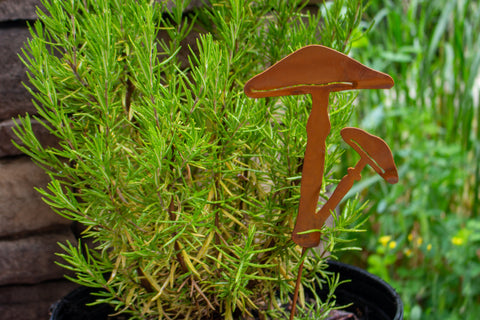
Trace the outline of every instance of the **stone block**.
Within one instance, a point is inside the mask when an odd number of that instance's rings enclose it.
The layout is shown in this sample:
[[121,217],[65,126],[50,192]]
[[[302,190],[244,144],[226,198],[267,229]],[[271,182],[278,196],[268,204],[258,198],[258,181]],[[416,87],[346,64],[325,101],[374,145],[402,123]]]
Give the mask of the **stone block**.
[[1,319],[6,320],[45,320],[49,319],[49,312],[50,308],[53,304],[79,285],[65,280],[58,280],[34,285],[17,285],[0,287],[0,311]]
[[[0,158],[4,157],[11,156],[21,155],[23,153],[13,145],[12,140],[21,145],[21,141],[14,134],[12,129],[15,125],[14,120],[6,120],[0,123]],[[32,119],[32,127],[36,136],[40,142],[44,146],[56,146],[58,141],[56,137],[48,132],[48,130],[44,127],[36,120]]]
[[0,159],[0,238],[10,237],[16,235],[26,234],[41,229],[51,229],[64,225],[71,225],[70,221],[53,212],[48,205],[43,202],[39,193],[33,187],[45,187],[49,181],[49,177],[27,157],[19,157],[12,159]]
[[36,11],[36,6],[43,7],[40,0],[0,0],[0,22],[20,20],[33,20],[37,18]]
[[76,240],[71,232],[66,231],[63,232],[37,235],[18,239],[4,240],[0,241],[0,285],[25,284],[34,284],[49,280],[61,279],[67,270],[57,265],[54,261],[63,261],[55,253],[61,251],[57,243],[68,240],[76,244]]
[[32,114],[36,112],[31,101],[32,97],[24,87],[22,82],[27,82],[26,70],[18,56],[24,43],[29,36],[29,32],[25,26],[15,24],[15,27],[6,27],[0,28],[0,120],[9,119],[19,114],[24,114],[28,112]]

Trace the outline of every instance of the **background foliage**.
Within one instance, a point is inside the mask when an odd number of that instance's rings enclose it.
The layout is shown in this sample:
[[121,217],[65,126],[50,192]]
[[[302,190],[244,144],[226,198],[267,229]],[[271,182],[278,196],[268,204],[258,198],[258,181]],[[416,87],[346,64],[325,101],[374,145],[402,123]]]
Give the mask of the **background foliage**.
[[390,96],[386,100],[383,93],[371,92],[360,96],[353,123],[384,138],[392,146],[400,174],[400,182],[391,189],[377,183],[375,178],[361,182],[355,189],[371,202],[371,216],[365,238],[366,250],[357,262],[392,282],[404,299],[407,319],[476,319],[480,313],[479,189],[480,181],[480,110],[479,106],[480,94],[480,40],[478,36],[480,7],[478,1],[459,1],[453,0],[431,1],[413,0],[407,1],[380,0],[371,2],[365,17],[366,22],[376,21],[367,37],[354,44],[353,54],[362,61],[391,75],[396,83],[394,88],[385,94]]

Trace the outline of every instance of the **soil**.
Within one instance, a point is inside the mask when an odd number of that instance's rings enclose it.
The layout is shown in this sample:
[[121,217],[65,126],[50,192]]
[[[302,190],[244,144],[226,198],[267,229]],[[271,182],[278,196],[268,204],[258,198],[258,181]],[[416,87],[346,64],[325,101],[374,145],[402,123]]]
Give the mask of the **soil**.
[[364,318],[359,318],[353,313],[345,311],[337,310],[333,310],[326,319],[327,320],[361,320]]

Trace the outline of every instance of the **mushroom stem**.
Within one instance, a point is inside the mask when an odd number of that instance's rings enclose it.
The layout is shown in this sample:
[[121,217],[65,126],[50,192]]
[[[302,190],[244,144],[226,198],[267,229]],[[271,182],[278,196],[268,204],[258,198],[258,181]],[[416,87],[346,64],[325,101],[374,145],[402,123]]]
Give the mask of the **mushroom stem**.
[[315,229],[321,229],[325,222],[335,209],[353,185],[354,181],[359,181],[361,178],[361,172],[364,168],[368,162],[364,158],[360,158],[354,168],[348,168],[348,172],[341,180],[328,200],[320,210],[316,213],[315,222]]
[[292,236],[292,240],[297,244],[305,248],[317,246],[320,239],[320,232],[300,234],[297,233],[314,229],[315,223],[316,210],[323,179],[326,147],[326,140],[331,128],[328,112],[329,92],[328,87],[323,87],[311,92],[312,98],[312,109],[306,125],[307,137],[307,143],[304,158],[301,181],[299,210]]

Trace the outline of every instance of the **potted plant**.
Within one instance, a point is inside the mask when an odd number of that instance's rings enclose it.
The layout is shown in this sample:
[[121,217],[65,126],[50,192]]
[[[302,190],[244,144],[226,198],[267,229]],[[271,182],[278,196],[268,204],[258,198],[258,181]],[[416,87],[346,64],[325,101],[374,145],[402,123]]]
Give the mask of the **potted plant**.
[[[59,214],[85,227],[78,242],[61,245],[63,264],[74,275],[69,278],[95,293],[93,304],[110,306],[107,312],[135,319],[190,319],[279,318],[289,314],[288,305],[295,286],[300,292],[298,317],[311,317],[307,305],[314,305],[319,319],[336,309],[334,291],[343,282],[328,270],[327,256],[351,246],[343,234],[357,231],[365,218],[364,207],[356,201],[348,201],[336,217],[334,227],[322,226],[323,250],[303,250],[291,240],[299,203],[303,161],[306,142],[305,126],[311,106],[310,96],[276,99],[250,99],[243,91],[248,79],[305,44],[318,42],[342,52],[348,52],[354,37],[360,35],[361,1],[340,1],[323,6],[323,15],[312,13],[297,1],[215,1],[187,14],[185,1],[170,2],[97,0],[74,1],[44,0],[45,11],[38,11],[39,20],[31,28],[32,37],[25,46],[22,58],[28,68],[29,85],[38,114],[21,118],[15,130],[22,143],[17,146],[47,172],[51,179],[47,188],[39,190],[48,204]],[[348,122],[356,95],[353,90],[330,95],[330,133],[326,138],[321,203],[327,197],[336,181],[332,174],[343,150],[339,132]],[[32,120],[38,121],[59,139],[56,146],[43,146],[36,137],[31,124]],[[193,40],[195,21],[201,30]],[[295,285],[298,273],[304,281]],[[322,290],[327,293],[320,300],[319,295]]]

